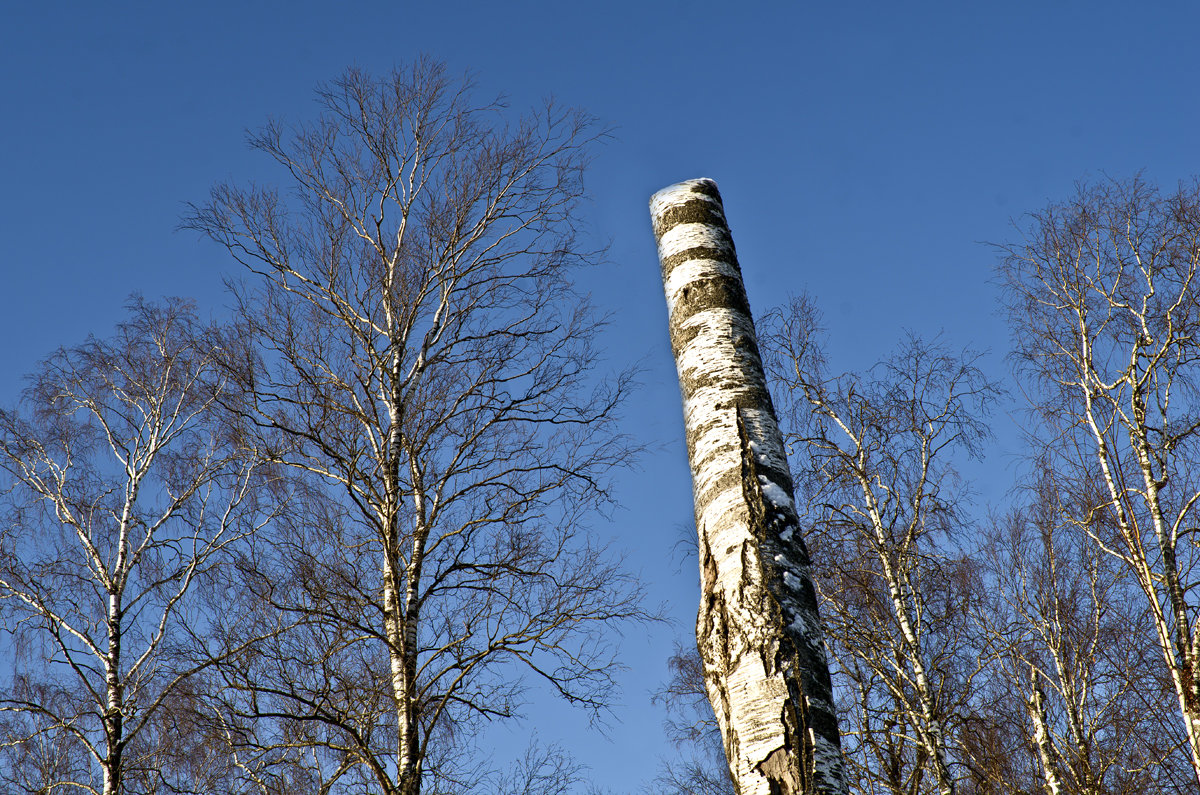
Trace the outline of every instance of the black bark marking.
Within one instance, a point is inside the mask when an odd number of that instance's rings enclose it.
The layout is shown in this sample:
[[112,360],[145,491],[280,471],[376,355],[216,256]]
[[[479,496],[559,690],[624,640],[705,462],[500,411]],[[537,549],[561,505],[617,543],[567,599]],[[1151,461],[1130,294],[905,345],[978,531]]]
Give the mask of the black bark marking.
[[654,229],[656,236],[660,237],[668,231],[678,225],[688,223],[695,223],[707,225],[719,228],[727,228],[727,221],[721,209],[712,202],[700,198],[666,208],[654,223]]
[[664,278],[668,277],[675,267],[685,262],[695,260],[710,260],[728,264],[740,270],[732,240],[721,239],[721,247],[705,246],[697,246],[677,252],[661,259],[661,267]]

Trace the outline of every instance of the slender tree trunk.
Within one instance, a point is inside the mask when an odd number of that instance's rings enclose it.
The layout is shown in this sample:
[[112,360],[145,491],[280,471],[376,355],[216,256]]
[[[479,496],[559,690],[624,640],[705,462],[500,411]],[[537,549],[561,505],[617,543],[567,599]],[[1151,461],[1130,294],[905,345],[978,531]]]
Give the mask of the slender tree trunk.
[[[1146,490],[1142,495],[1150,515],[1162,560],[1160,572],[1153,570],[1143,547],[1144,541],[1135,516],[1126,509],[1127,490],[1118,485],[1114,471],[1119,471],[1110,452],[1103,423],[1097,416],[1094,396],[1110,389],[1096,374],[1087,323],[1081,323],[1081,347],[1080,360],[1083,364],[1081,385],[1084,393],[1084,418],[1096,443],[1096,455],[1109,494],[1116,521],[1128,553],[1122,556],[1134,569],[1140,586],[1147,597],[1161,650],[1177,695],[1195,779],[1200,783],[1200,684],[1195,677],[1196,659],[1190,639],[1196,630],[1192,629],[1181,587],[1173,539],[1167,531],[1168,523],[1162,507],[1145,432],[1146,414],[1144,399],[1136,393],[1131,397],[1131,420],[1124,420],[1130,447],[1135,453]],[[1137,372],[1136,356],[1128,372]],[[1139,379],[1128,379],[1135,387]],[[1165,586],[1166,594],[1158,589]]]
[[106,707],[103,723],[106,745],[103,763],[103,795],[118,795],[121,785],[123,738],[123,712],[122,683],[120,678],[122,629],[122,607],[118,593],[110,593],[108,602],[107,631],[108,654],[104,662],[105,668]]
[[669,312],[670,334],[681,386],[699,540],[702,595],[696,632],[708,689],[722,734],[733,777],[740,795],[840,795],[846,791],[837,721],[807,550],[800,536],[791,479],[774,410],[767,390],[752,319],[719,193],[713,181],[704,179],[676,184],[655,194],[650,203]]
[[[919,714],[912,716],[917,738],[930,758],[940,795],[954,795],[956,787],[948,765],[946,749],[946,732],[925,664],[925,652],[913,616],[919,614],[917,598],[907,577],[892,562],[891,556],[894,545],[889,542],[882,511],[876,499],[871,480],[865,467],[866,452],[861,441],[851,436],[857,446],[857,475],[871,521],[880,564],[900,633],[899,646],[911,669],[903,674],[912,677]],[[907,539],[914,540],[915,528],[911,528]],[[901,664],[898,654],[897,665]]]
[[1044,702],[1044,697],[1037,670],[1031,667],[1030,674],[1030,695],[1028,701],[1028,713],[1033,726],[1034,742],[1041,764],[1045,790],[1048,795],[1062,795],[1063,787],[1058,771],[1057,756],[1051,739]]

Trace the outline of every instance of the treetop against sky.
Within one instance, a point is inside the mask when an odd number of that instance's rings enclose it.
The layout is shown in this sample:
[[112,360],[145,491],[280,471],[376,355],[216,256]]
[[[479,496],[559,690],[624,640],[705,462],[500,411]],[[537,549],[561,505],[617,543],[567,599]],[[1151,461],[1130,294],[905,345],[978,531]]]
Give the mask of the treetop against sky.
[[[659,755],[671,752],[648,696],[665,678],[674,640],[691,636],[696,606],[696,564],[678,543],[691,535],[692,509],[679,403],[647,200],[658,189],[684,179],[711,177],[719,184],[756,315],[807,289],[823,315],[832,370],[860,369],[885,356],[908,331],[991,352],[977,363],[992,378],[1005,378],[1009,338],[998,305],[995,243],[1013,238],[1011,220],[1072,193],[1077,179],[1145,175],[1166,188],[1200,170],[1195,155],[1200,69],[1192,42],[1200,10],[1181,2],[1134,9],[1125,4],[859,5],[618,2],[596,5],[551,3],[267,4],[10,5],[0,15],[3,298],[0,382],[9,405],[39,361],[57,347],[111,332],[130,293],[193,297],[203,315],[221,318],[232,303],[224,282],[244,278],[225,251],[178,227],[188,202],[202,202],[215,182],[282,184],[284,174],[246,146],[246,133],[275,118],[286,124],[314,119],[313,88],[353,65],[378,76],[429,53],[457,75],[472,71],[480,98],[504,94],[514,117],[548,97],[590,113],[610,132],[586,175],[589,200],[581,209],[591,244],[609,246],[604,261],[583,275],[581,287],[612,318],[601,345],[614,368],[640,360],[643,386],[628,415],[628,431],[644,439],[651,450],[618,485],[619,509],[596,531],[624,551],[677,623],[623,641],[623,697],[600,728],[553,699],[538,699],[526,727],[572,746],[602,786],[632,790],[655,775]],[[979,495],[973,512],[1005,497],[1019,451],[1018,417],[1000,409],[992,418],[997,441],[967,470]],[[497,748],[524,746],[524,737],[497,737]]]

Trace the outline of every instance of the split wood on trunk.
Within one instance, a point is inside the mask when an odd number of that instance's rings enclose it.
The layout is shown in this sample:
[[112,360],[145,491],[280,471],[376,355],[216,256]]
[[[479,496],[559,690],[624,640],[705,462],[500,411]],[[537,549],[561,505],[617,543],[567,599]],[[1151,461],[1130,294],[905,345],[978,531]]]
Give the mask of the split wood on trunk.
[[668,307],[670,336],[682,393],[687,445],[693,479],[702,591],[696,634],[709,694],[721,730],[732,776],[740,795],[843,795],[846,791],[837,721],[808,554],[800,534],[792,481],[771,399],[767,389],[751,314],[719,191],[712,180],[698,179],[671,186],[653,195],[650,204]]

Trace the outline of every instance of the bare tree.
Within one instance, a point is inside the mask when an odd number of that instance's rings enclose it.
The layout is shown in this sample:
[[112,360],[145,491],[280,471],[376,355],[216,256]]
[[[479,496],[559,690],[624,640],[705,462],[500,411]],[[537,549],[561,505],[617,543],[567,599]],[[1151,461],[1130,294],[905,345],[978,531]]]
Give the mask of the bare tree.
[[[512,122],[500,103],[475,103],[471,83],[452,80],[440,64],[425,60],[380,80],[352,70],[317,92],[322,112],[316,123],[289,127],[273,122],[251,138],[251,145],[277,162],[291,180],[284,191],[221,185],[184,223],[223,245],[249,271],[250,282],[234,286],[241,317],[227,366],[243,392],[228,407],[261,453],[310,479],[292,520],[242,564],[244,590],[259,621],[286,614],[300,625],[223,669],[225,727],[253,775],[301,768],[318,791],[451,792],[473,787],[471,756],[447,751],[466,746],[480,724],[519,715],[526,673],[575,704],[600,711],[612,691],[615,623],[643,617],[639,587],[589,535],[585,523],[608,499],[608,477],[633,451],[614,426],[631,378],[597,371],[597,316],[570,284],[574,268],[597,260],[579,241],[577,211],[589,148],[600,136],[588,116],[552,105]],[[287,788],[287,776],[255,785],[262,791]],[[235,642],[243,626],[223,628]]]
[[176,300],[157,305],[134,299],[130,317],[113,336],[54,353],[31,378],[18,410],[0,411],[0,469],[10,478],[4,494],[8,520],[0,532],[0,606],[13,641],[14,684],[0,699],[5,716],[6,783],[25,791],[156,792],[163,779],[161,721],[197,668],[175,654],[193,603],[189,593],[224,557],[223,552],[264,520],[255,499],[262,472],[239,457],[237,447],[216,430],[212,411],[225,386],[214,374],[214,358],[190,304]]
[[954,469],[955,455],[974,454],[988,431],[982,421],[998,388],[984,377],[971,354],[956,355],[913,338],[867,375],[827,376],[817,340],[819,317],[803,297],[768,318],[764,350],[791,446],[810,510],[822,605],[836,668],[852,708],[848,717],[849,758],[861,792],[923,793],[926,775],[943,795],[956,792],[955,763],[965,759],[957,739],[969,710],[970,683],[978,667],[970,633],[969,606],[975,589],[973,567],[949,541],[963,525],[963,489]]
[[1098,546],[1123,563],[1143,595],[1161,658],[1173,686],[1196,780],[1200,781],[1200,546],[1196,543],[1197,504],[1200,499],[1200,414],[1196,396],[1200,377],[1200,306],[1195,285],[1200,258],[1200,182],[1168,194],[1137,178],[1081,187],[1072,199],[1029,216],[1019,241],[1005,248],[1003,267],[1017,358],[1029,380],[1029,392],[1059,455],[1052,465],[1074,477],[1103,483],[1102,499],[1076,520]]
[[989,631],[1000,686],[1010,697],[992,702],[1001,715],[1006,702],[1011,723],[1020,727],[1024,742],[1036,752],[1038,773],[1045,795],[1174,792],[1191,791],[1190,785],[1177,786],[1178,773],[1190,767],[1180,752],[1185,742],[1170,720],[1169,685],[1154,664],[1151,626],[1130,572],[1091,542],[1077,520],[1101,501],[1094,492],[1071,496],[1080,484],[1063,482],[1042,458],[1024,508],[1016,509],[994,528],[988,547],[988,568],[996,599],[982,614]]
[[698,650],[677,645],[675,652],[667,661],[672,677],[654,696],[653,701],[664,709],[666,714],[665,727],[669,738],[681,754],[680,759],[665,759],[660,773],[652,784],[653,792],[675,795],[733,795],[736,791],[725,756],[721,733],[708,698],[703,661]]
[[501,776],[489,790],[501,795],[566,795],[575,790],[575,786],[585,781],[585,770],[583,766],[573,761],[570,752],[557,744],[543,745],[534,737],[524,755],[513,762],[507,774]]

